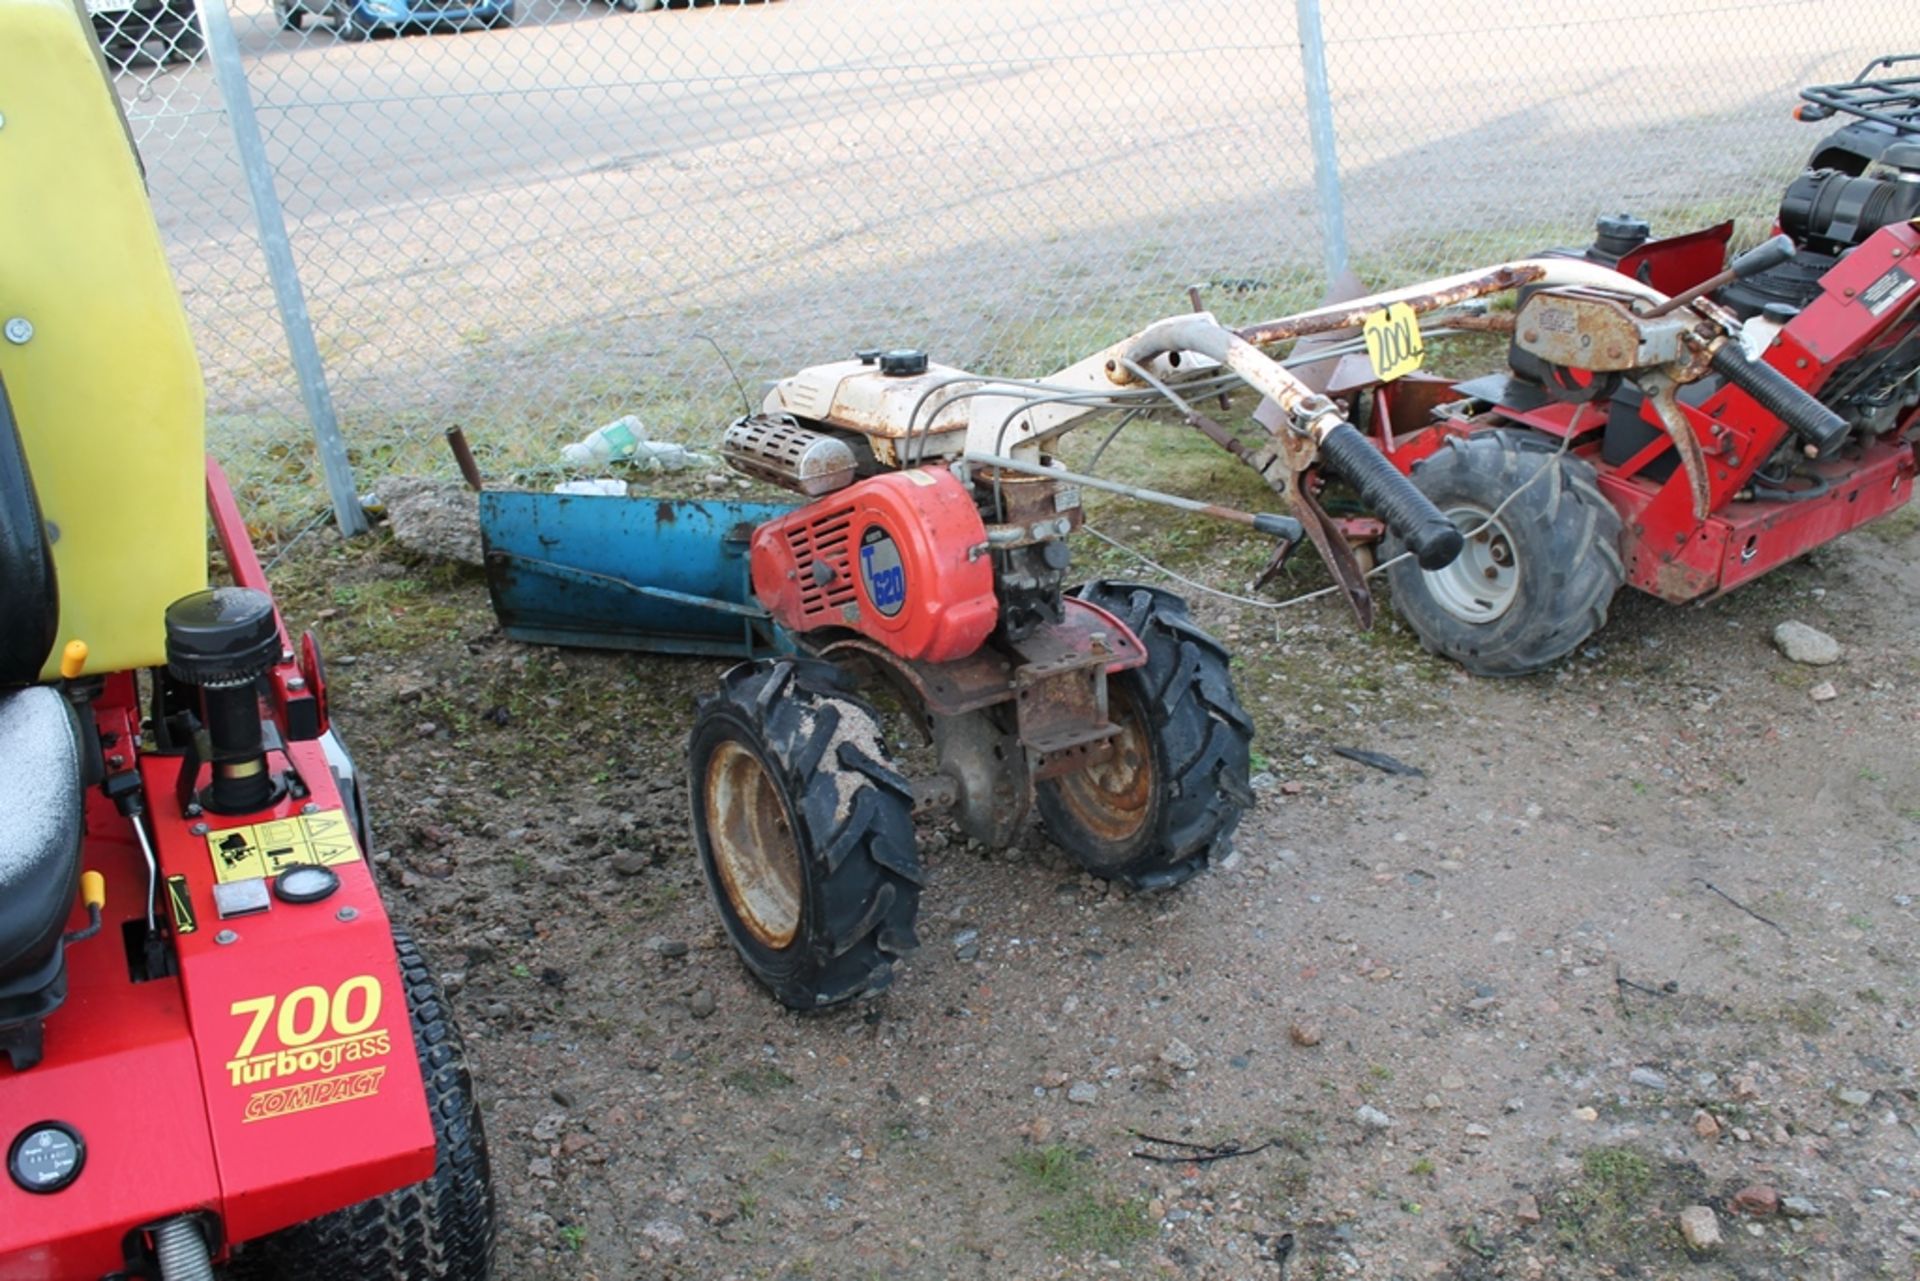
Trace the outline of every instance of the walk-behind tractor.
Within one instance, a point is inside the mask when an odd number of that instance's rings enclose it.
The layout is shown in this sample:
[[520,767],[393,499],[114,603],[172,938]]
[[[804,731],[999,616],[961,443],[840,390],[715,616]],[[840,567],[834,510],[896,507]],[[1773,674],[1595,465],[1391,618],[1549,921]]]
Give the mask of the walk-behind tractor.
[[[1269,573],[1304,539],[1314,543],[1364,627],[1373,608],[1357,545],[1382,540],[1402,610],[1429,643],[1485,672],[1524,671],[1562,655],[1596,626],[1622,577],[1681,600],[1720,590],[1905,500],[1912,480],[1912,252],[1919,245],[1908,152],[1885,148],[1886,174],[1813,174],[1794,187],[1780,237],[1720,272],[1730,228],[1649,244],[1640,225],[1619,219],[1593,252],[1550,254],[1230,331],[1205,312],[1171,317],[1043,380],[998,379],[931,363],[921,350],[874,350],[786,377],[725,433],[721,452],[737,471],[804,495],[804,506],[493,493],[480,500],[490,584],[508,634],[523,639],[751,655],[700,708],[690,746],[690,801],[697,845],[725,930],[751,970],[787,1004],[810,1009],[881,989],[912,945],[921,877],[911,818],[938,809],[985,847],[1008,846],[1035,809],[1047,836],[1090,873],[1145,890],[1181,884],[1224,848],[1248,802],[1250,722],[1235,695],[1226,653],[1164,589],[1108,581],[1071,587],[1069,540],[1082,523],[1082,492],[1102,489],[1243,525],[1278,539]],[[1052,456],[1059,437],[1099,414],[1169,409],[1263,474],[1291,514],[1256,515],[1077,473]],[[1467,386],[1417,377],[1424,332],[1512,331],[1516,377]],[[867,689],[887,691],[924,735],[926,767],[901,773]],[[1251,438],[1206,413],[1212,395],[1246,385],[1263,396]],[[1336,518],[1322,494],[1354,495],[1366,515]],[[1519,291],[1517,321],[1476,301]],[[1859,111],[1869,88],[1834,91],[1835,109]],[[1285,362],[1261,349],[1291,341]]]
[[[366,815],[353,765],[331,729],[316,643],[287,633],[220,468],[203,458],[203,402],[198,367],[131,149],[81,15],[65,0],[0,0],[0,317],[0,1011],[0,1280],[233,1277],[479,1281],[490,1273],[493,1216],[485,1145],[458,1034],[424,957],[390,925],[369,867]],[[231,584],[208,588],[206,510]]]
[[[1806,89],[1800,119],[1854,118],[1822,141],[1779,205],[1777,237],[1723,268],[1732,223],[1658,241],[1636,217],[1603,217],[1591,247],[1559,252],[1560,260],[1620,274],[1575,282],[1549,259],[1512,263],[1254,327],[1252,341],[1349,332],[1390,301],[1407,307],[1404,326],[1375,335],[1372,354],[1322,362],[1314,385],[1343,404],[1386,459],[1470,536],[1462,556],[1438,570],[1402,559],[1389,570],[1395,608],[1428,647],[1485,676],[1533,672],[1565,656],[1604,624],[1611,599],[1623,583],[1675,603],[1711,598],[1901,506],[1912,496],[1920,418],[1920,55],[1880,58],[1850,82]],[[1507,372],[1463,383],[1420,375],[1392,379],[1392,358],[1419,347],[1416,323],[1433,336],[1490,331],[1511,334]],[[1364,515],[1339,522],[1349,541],[1395,558],[1402,540]],[[1513,312],[1462,311],[1462,302],[1517,290]]]

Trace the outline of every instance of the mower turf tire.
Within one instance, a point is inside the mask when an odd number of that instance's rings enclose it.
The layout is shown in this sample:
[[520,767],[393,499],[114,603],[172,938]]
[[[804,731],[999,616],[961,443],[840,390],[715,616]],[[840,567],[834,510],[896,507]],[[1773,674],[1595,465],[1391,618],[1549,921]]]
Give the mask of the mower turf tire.
[[1144,642],[1146,665],[1109,676],[1109,715],[1121,729],[1111,761],[1038,784],[1035,801],[1046,835],[1087,872],[1144,891],[1179,886],[1229,851],[1232,834],[1253,799],[1249,779],[1253,725],[1234,692],[1227,650],[1190,620],[1185,600],[1169,592],[1145,585],[1099,581],[1081,587],[1076,595],[1116,615]]
[[[1439,508],[1461,522],[1477,523],[1498,510],[1499,550],[1515,576],[1490,605],[1462,604],[1462,590],[1447,586],[1464,582],[1484,540],[1472,540],[1455,564],[1430,574],[1408,560],[1388,570],[1394,607],[1429,651],[1452,659],[1477,676],[1504,677],[1534,673],[1561,659],[1605,625],[1610,602],[1626,578],[1619,548],[1622,524],[1615,507],[1601,494],[1592,465],[1560,449],[1558,443],[1526,430],[1496,429],[1450,439],[1438,452],[1414,466],[1411,481]],[[1392,559],[1405,549],[1389,534],[1382,555]],[[1557,466],[1558,475],[1540,475]]]
[[437,1147],[436,1171],[427,1180],[289,1228],[239,1248],[227,1273],[231,1281],[416,1281],[486,1281],[492,1275],[495,1244],[494,1205],[486,1140],[469,1073],[463,1042],[433,971],[408,932],[396,925],[392,933]]
[[[739,664],[724,676],[721,691],[701,701],[690,743],[689,774],[694,835],[711,896],[726,932],[747,967],[784,1005],[801,1010],[818,1009],[878,992],[892,983],[895,964],[918,947],[914,929],[922,878],[915,846],[910,785],[889,763],[874,709],[850,695],[848,677],[832,664],[802,657]],[[773,899],[757,888],[783,886]]]

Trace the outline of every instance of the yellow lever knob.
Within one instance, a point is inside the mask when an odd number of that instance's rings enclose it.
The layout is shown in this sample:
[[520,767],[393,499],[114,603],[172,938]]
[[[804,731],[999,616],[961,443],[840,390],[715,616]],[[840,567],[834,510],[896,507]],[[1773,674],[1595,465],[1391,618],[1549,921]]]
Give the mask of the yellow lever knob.
[[106,900],[106,882],[104,876],[97,871],[90,870],[83,873],[81,880],[81,894],[83,904],[89,908],[104,908]]
[[72,680],[80,676],[86,665],[90,652],[87,643],[77,639],[69,642],[63,649],[60,665],[61,676],[65,679]]

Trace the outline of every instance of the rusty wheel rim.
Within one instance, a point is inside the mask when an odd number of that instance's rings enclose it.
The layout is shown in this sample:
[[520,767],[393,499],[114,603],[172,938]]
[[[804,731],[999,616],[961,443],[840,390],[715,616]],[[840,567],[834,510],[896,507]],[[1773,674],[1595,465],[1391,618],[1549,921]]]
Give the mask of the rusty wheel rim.
[[1110,687],[1110,715],[1120,731],[1111,741],[1112,749],[1109,759],[1059,779],[1058,797],[1073,818],[1095,838],[1114,845],[1123,845],[1137,837],[1152,817],[1157,782],[1148,723],[1132,693],[1116,685]]
[[740,743],[731,740],[721,743],[708,761],[704,802],[709,845],[722,888],[737,918],[760,943],[777,950],[789,946],[798,932],[802,907],[802,881],[799,849],[786,808],[775,782],[757,756]]

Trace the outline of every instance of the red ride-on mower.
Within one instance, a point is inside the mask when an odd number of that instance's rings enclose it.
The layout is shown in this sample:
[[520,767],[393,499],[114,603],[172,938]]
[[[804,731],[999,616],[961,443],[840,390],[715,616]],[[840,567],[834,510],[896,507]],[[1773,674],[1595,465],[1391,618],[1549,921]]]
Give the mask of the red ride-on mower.
[[[1823,140],[1781,202],[1775,239],[1725,265],[1732,224],[1654,241],[1645,222],[1624,215],[1601,219],[1594,245],[1340,304],[1241,331],[1257,341],[1309,336],[1329,354],[1317,385],[1343,403],[1384,456],[1469,537],[1461,557],[1437,571],[1403,559],[1389,569],[1395,607],[1428,648],[1484,676],[1531,673],[1564,657],[1604,624],[1611,599],[1623,583],[1675,603],[1715,597],[1904,504],[1912,497],[1920,419],[1920,54],[1878,59],[1852,81],[1806,89],[1800,119],[1854,118]],[[1463,383],[1421,375],[1394,377],[1393,357],[1415,352],[1424,337],[1490,331],[1511,333],[1508,372]],[[1374,335],[1369,355],[1341,355],[1335,338],[1398,301],[1407,323]],[[1375,519],[1338,521],[1349,542],[1378,545],[1384,562],[1404,546]],[[1463,301],[1518,290],[1514,312],[1462,311]],[[1573,269],[1614,274],[1567,279]]]
[[[203,457],[203,403],[198,367],[126,136],[79,12],[63,0],[0,0],[0,84],[7,91],[0,157],[0,583],[0,1146],[0,1281],[279,1278],[481,1281],[490,1274],[493,1228],[486,1148],[459,1037],[426,960],[386,916],[368,863],[366,813],[350,759],[331,730],[315,642],[288,636],[221,470]],[[205,511],[209,512],[230,584],[208,588]]]

